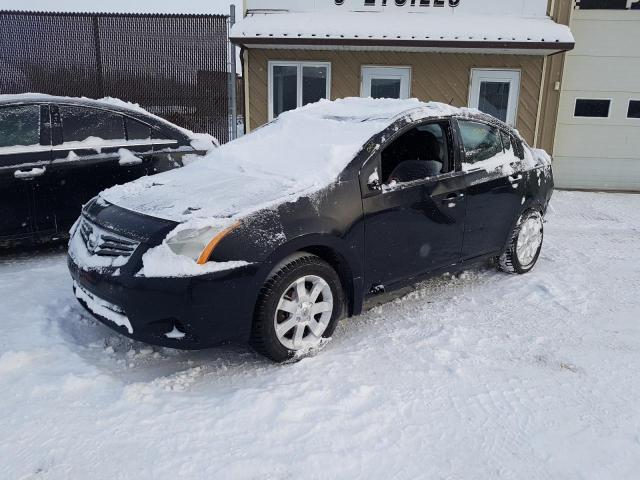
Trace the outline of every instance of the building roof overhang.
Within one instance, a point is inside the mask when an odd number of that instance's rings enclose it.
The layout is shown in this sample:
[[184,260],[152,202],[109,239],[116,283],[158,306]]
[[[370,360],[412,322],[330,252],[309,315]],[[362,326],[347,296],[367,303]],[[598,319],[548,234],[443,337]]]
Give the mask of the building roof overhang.
[[503,54],[513,53],[547,55],[573,49],[575,41],[568,27],[556,23],[547,17],[526,17],[507,15],[441,15],[417,13],[341,12],[280,12],[251,12],[231,29],[230,39],[235,43],[250,48],[276,48],[410,51],[430,51],[460,53],[469,52]]

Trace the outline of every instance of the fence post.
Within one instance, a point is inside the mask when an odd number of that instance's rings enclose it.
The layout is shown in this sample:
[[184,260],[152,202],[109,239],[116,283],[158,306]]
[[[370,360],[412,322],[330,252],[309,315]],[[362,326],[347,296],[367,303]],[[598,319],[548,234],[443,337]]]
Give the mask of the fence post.
[[93,15],[92,19],[93,23],[94,43],[95,52],[96,58],[96,77],[98,93],[97,98],[102,98],[105,96],[104,91],[104,84],[102,63],[101,52],[100,33],[99,29],[98,16]]
[[[236,69],[236,48],[234,44],[230,42],[230,49],[231,75],[229,92],[230,100],[229,98],[231,109],[231,139],[233,140],[237,138],[237,102]],[[229,31],[235,23],[235,6],[232,2],[230,6],[230,10]]]

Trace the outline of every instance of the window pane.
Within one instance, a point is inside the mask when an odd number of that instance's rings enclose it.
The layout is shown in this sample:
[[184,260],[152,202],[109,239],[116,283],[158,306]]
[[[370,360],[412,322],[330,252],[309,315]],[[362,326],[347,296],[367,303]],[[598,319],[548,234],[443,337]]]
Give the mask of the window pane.
[[0,147],[6,147],[20,145],[39,145],[40,111],[39,105],[26,105],[28,106],[8,107],[0,108]]
[[151,139],[151,131],[150,127],[142,123],[132,119],[125,117],[125,121],[127,133],[127,138],[130,140],[136,140]]
[[283,112],[297,108],[297,66],[273,66],[273,112],[275,118]]
[[449,171],[449,151],[448,138],[446,133],[447,124],[433,123],[416,127],[406,132],[395,140],[384,149],[381,156],[382,184],[389,184],[393,182],[402,183],[433,177]]
[[510,87],[510,82],[485,82],[487,81],[481,83],[479,97],[478,109],[483,112],[494,116],[502,121],[506,122],[507,118]]
[[640,100],[630,100],[628,108],[627,118],[640,118]]
[[123,124],[123,119],[121,115],[96,109],[62,105],[60,108],[63,126],[63,136],[64,142],[79,141],[83,141],[90,137],[106,140],[110,140],[125,139]]
[[576,99],[574,116],[579,117],[596,117],[605,118],[609,116],[610,100]]
[[399,99],[401,90],[401,79],[391,79],[371,78],[371,98],[390,98]]
[[480,123],[468,121],[459,121],[461,136],[465,151],[465,163],[473,164],[493,157],[502,152],[502,145],[499,130],[491,126]]
[[321,67],[303,66],[303,80],[303,89],[302,93],[303,97],[302,101],[303,105],[316,102],[323,98],[327,98],[327,67]]

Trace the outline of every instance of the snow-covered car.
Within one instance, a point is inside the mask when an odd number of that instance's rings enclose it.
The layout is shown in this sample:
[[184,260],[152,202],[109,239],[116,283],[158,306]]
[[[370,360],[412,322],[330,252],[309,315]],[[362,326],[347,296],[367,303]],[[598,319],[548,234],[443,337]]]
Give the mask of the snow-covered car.
[[553,190],[551,160],[543,151],[531,149],[515,130],[494,118],[476,111],[414,100],[350,99],[323,101],[280,115],[277,120],[185,167],[107,190],[86,206],[72,233],[68,261],[76,297],[98,319],[129,337],[164,346],[187,349],[202,348],[233,341],[249,341],[257,351],[278,362],[319,345],[333,333],[339,318],[360,314],[365,299],[439,273],[461,269],[473,263],[496,259],[501,270],[525,274],[535,265],[543,242],[543,217]]
[[136,105],[114,99],[92,100],[84,98],[57,97],[39,94],[21,94],[17,95],[0,95],[0,246],[12,246],[22,243],[31,243],[66,237],[70,228],[80,213],[82,205],[106,188],[152,174],[182,166],[184,155],[202,155],[213,147],[212,137],[194,134],[145,111]]

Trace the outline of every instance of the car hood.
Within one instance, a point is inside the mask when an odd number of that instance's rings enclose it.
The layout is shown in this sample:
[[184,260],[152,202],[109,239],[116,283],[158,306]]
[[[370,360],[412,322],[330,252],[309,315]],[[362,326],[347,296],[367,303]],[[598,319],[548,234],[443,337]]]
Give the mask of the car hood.
[[193,219],[241,216],[275,204],[290,201],[323,189],[335,181],[339,175],[370,138],[388,126],[396,116],[405,111],[425,106],[432,110],[434,115],[443,113],[441,104],[425,104],[415,100],[379,100],[352,98],[332,102],[324,101],[280,115],[278,119],[246,136],[225,145],[181,168],[112,188],[102,193],[100,198],[120,207],[140,213],[178,222],[185,222]]

